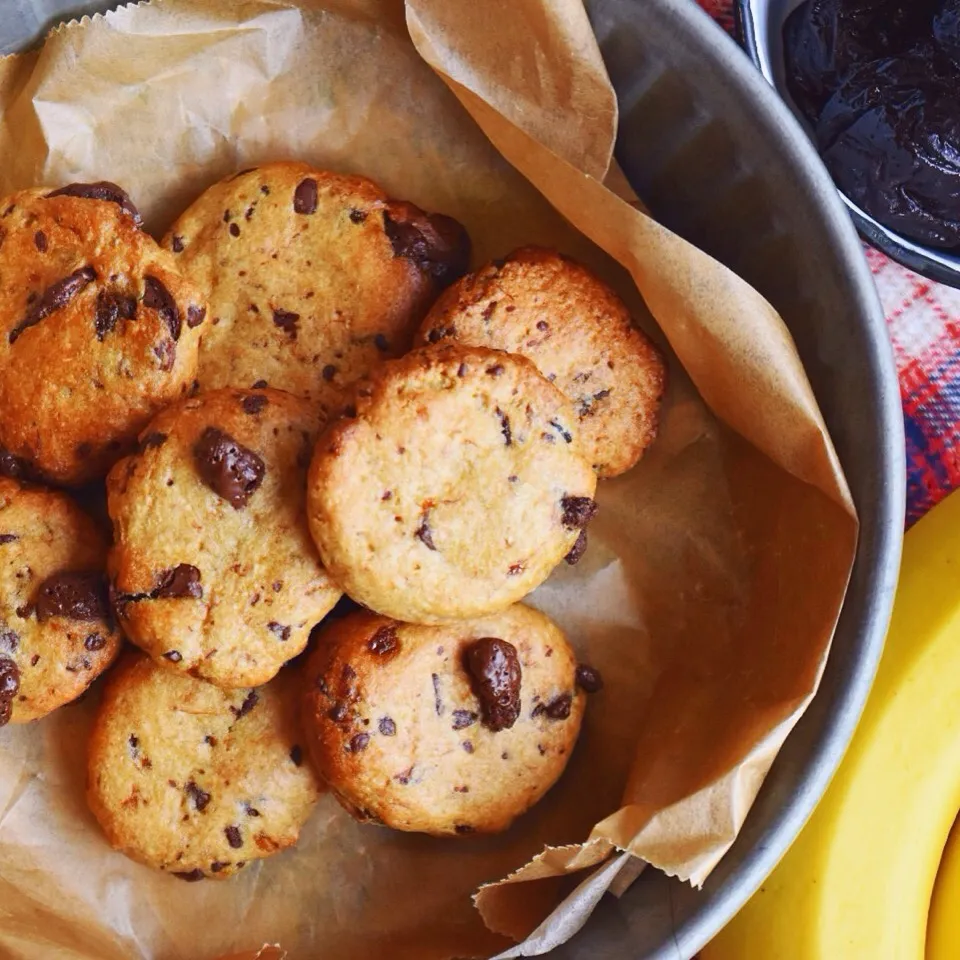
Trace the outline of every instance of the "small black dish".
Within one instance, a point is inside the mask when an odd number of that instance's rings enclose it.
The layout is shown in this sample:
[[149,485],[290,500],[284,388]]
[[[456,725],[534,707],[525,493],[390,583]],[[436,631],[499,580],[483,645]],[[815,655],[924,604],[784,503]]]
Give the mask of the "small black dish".
[[[777,91],[809,134],[809,125],[793,102],[786,88],[783,69],[782,29],[784,21],[801,0],[735,0],[735,24],[738,40],[765,78]],[[861,237],[893,259],[926,278],[960,289],[960,255],[922,245],[886,228],[866,213],[841,192],[841,196]]]

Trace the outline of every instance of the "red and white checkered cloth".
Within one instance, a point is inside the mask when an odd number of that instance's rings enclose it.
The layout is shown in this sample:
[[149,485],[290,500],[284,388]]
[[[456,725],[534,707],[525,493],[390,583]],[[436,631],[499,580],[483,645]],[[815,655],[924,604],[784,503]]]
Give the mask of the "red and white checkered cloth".
[[[899,374],[906,432],[907,524],[912,524],[960,484],[960,291],[925,279],[892,261],[879,251],[865,245],[865,253],[878,288],[884,309]],[[729,32],[733,32],[732,0],[699,0],[700,4]]]

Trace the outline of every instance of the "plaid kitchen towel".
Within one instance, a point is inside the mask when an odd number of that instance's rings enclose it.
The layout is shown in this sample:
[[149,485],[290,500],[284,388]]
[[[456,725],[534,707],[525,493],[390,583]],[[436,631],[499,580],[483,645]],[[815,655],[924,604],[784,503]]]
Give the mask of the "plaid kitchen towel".
[[[911,525],[960,484],[960,291],[925,279],[892,261],[879,251],[865,245],[865,252],[883,304],[899,375],[906,433],[907,525]],[[732,0],[698,0],[703,8],[731,33],[734,25]]]

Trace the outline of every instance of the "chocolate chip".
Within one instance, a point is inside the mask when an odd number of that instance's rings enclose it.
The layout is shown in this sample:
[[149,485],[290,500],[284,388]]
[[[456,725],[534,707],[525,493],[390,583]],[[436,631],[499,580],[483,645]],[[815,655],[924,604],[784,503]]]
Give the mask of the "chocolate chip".
[[475,751],[471,741],[467,740],[461,742],[461,747],[466,753],[471,754]]
[[53,617],[61,617],[72,620],[87,622],[105,619],[109,610],[105,579],[98,573],[61,572],[50,576],[40,585],[35,602],[38,620],[42,623]]
[[273,309],[273,323],[280,328],[292,339],[296,339],[298,332],[297,324],[301,316],[297,313],[280,309]]
[[467,367],[466,363],[461,363],[458,368],[457,375],[459,377],[464,377],[468,371],[468,367]]
[[507,572],[508,576],[516,576],[525,571],[525,564],[522,562],[517,562],[509,565]]
[[0,728],[10,722],[12,714],[13,702],[20,689],[20,672],[16,663],[11,659],[4,657],[0,657]]
[[536,325],[537,329],[542,332],[549,329],[549,324],[543,320],[539,320]]
[[267,388],[268,384],[267,380],[261,380],[256,381],[252,386],[252,389],[262,389]]
[[595,402],[603,399],[610,395],[611,391],[606,389],[597,392],[591,396],[586,397],[580,400],[577,407],[578,416],[582,418],[592,413]]
[[501,432],[504,438],[505,446],[512,446],[512,432],[509,418],[498,406],[495,411],[495,412],[500,421],[501,427]]
[[15,534],[4,533],[0,535],[0,545],[15,542],[19,540],[19,536]]
[[241,232],[238,223],[231,223],[229,227],[229,233],[234,237],[239,237]]
[[164,653],[162,657],[173,663],[178,663],[182,661],[182,654],[176,650],[171,650]]
[[367,646],[370,651],[379,655],[385,655],[395,651],[399,646],[399,640],[396,627],[390,625],[386,625],[379,628],[374,634],[368,642]]
[[469,727],[476,722],[478,718],[478,713],[464,709],[457,709],[453,711],[453,720],[452,729],[459,730]]
[[42,253],[47,250],[47,238],[45,234],[42,230],[37,230],[34,236],[34,243],[37,250]]
[[178,341],[182,330],[182,323],[178,305],[166,287],[158,278],[151,276],[146,276],[144,281],[145,287],[143,302],[144,306],[157,312],[160,317],[166,324],[174,341]]
[[[302,765],[303,759],[303,752],[301,747],[295,744],[290,751],[290,758],[292,763],[298,768]],[[259,815],[255,810],[252,815]],[[250,814],[249,809],[247,814]]]
[[39,654],[34,654],[31,658],[30,665],[35,667],[40,660],[41,659]]
[[598,670],[586,664],[581,664],[577,666],[575,675],[577,685],[587,693],[594,693],[598,692],[603,688],[604,684],[602,677]]
[[238,849],[243,846],[243,842],[241,832],[238,826],[232,825],[225,828],[224,832],[229,845],[231,848]]
[[180,564],[175,567],[161,572],[155,581],[156,585],[149,596],[154,599],[203,598],[203,589],[201,584],[202,574],[198,568],[189,564]]
[[291,626],[283,625],[275,621],[271,621],[268,625],[269,630],[282,641],[288,640],[291,634]]
[[214,427],[207,427],[194,447],[194,459],[199,474],[207,486],[237,509],[243,508],[262,483],[265,472],[265,464],[257,454],[240,444],[230,436]]
[[211,799],[211,795],[198,786],[192,779],[184,787],[186,794],[193,803],[195,809],[201,812],[206,808]]
[[62,196],[105,201],[117,204],[125,214],[131,217],[139,228],[142,224],[141,215],[129,196],[123,189],[114,183],[106,181],[100,181],[91,183],[73,183],[58,189],[46,195],[47,199]]
[[231,706],[231,711],[235,716],[237,721],[251,712],[259,701],[259,696],[255,690],[250,690],[246,696],[239,708]]
[[570,565],[574,565],[578,563],[586,551],[588,544],[587,530],[581,529],[578,537],[572,548],[564,558],[565,562]]
[[347,702],[343,700],[338,700],[328,712],[328,715],[333,721],[338,723],[343,721],[346,717],[349,708]]
[[454,219],[440,214],[426,214],[411,204],[394,203],[389,212],[385,210],[383,214],[384,231],[391,243],[395,257],[401,257],[412,262],[422,271],[432,277],[439,286],[445,287],[464,274],[468,268],[470,255],[470,239],[463,227]]
[[223,218],[223,222],[228,223],[232,220],[232,212],[228,209],[224,211]]
[[426,547],[432,551],[438,550],[432,538],[432,530],[429,521],[429,510],[425,510],[422,515],[420,523],[418,527],[414,532],[414,536],[422,542]]
[[205,879],[205,874],[198,868],[187,872],[173,872],[172,875],[177,878],[189,882],[197,882]]
[[153,448],[158,448],[164,444],[168,438],[167,434],[155,431],[146,435],[140,442],[140,453]]
[[595,517],[598,511],[598,506],[592,498],[579,496],[564,496],[561,501],[562,512],[562,524],[569,529],[582,529]]
[[392,778],[402,785],[407,785],[411,782],[413,775],[414,767],[412,766],[403,771]]
[[248,805],[245,809],[246,815],[255,818],[261,817],[259,810]]
[[571,433],[563,427],[563,425],[556,421],[550,421],[550,426],[554,428],[567,443],[572,443],[573,438]]
[[107,335],[113,331],[120,319],[132,320],[136,314],[136,299],[117,291],[100,290],[97,299],[94,326],[98,341],[103,341]]
[[172,238],[171,248],[174,253],[179,253],[183,251],[184,247],[183,237],[175,234]]
[[268,398],[261,395],[249,395],[242,398],[241,405],[245,413],[252,415],[258,414],[268,405]]
[[327,382],[332,381],[337,372],[337,367],[331,364],[327,364],[322,371],[322,378]]
[[557,697],[545,707],[545,712],[548,718],[555,720],[566,720],[570,715],[572,703],[572,695],[569,693],[564,693]]
[[430,344],[434,344],[447,337],[452,337],[456,335],[456,329],[451,325],[446,327],[434,328],[429,331],[427,335],[427,339]]
[[474,833],[476,829],[471,826],[463,824],[456,824],[455,827],[455,832],[460,835]]
[[317,181],[312,178],[306,178],[299,183],[294,192],[293,206],[296,213],[307,215],[315,213],[318,205],[318,188]]
[[348,753],[359,753],[367,748],[370,738],[369,734],[361,732],[353,736],[345,748]]
[[542,744],[538,744],[537,746],[540,754],[542,756],[546,755],[546,749]]
[[85,638],[84,645],[85,649],[92,652],[102,650],[107,644],[107,640],[101,635],[97,633],[92,633]]
[[212,747],[216,747],[217,743],[217,738],[211,735],[206,735],[203,742]]
[[187,309],[186,319],[187,325],[191,329],[195,328],[201,324],[205,318],[206,314],[206,308],[194,305],[190,305]]
[[212,873],[219,873],[226,867],[230,864],[226,862],[214,861],[211,864],[210,869]]
[[491,376],[496,378],[500,376],[504,373],[504,369],[503,365],[498,363],[487,368],[486,371],[487,375]]
[[10,344],[14,344],[25,330],[39,323],[58,310],[63,308],[87,286],[96,279],[96,272],[92,266],[84,266],[68,276],[50,285],[35,301],[25,316],[10,333],[8,339]]
[[378,729],[381,735],[391,737],[396,736],[396,725],[392,718],[388,717],[384,717],[379,720]]
[[476,640],[467,649],[465,657],[465,667],[470,678],[473,691],[480,703],[483,725],[495,732],[512,727],[519,716],[522,672],[516,649],[511,643],[501,639],[488,637]]
[[358,224],[364,222],[367,218],[367,212],[354,208],[349,211],[349,218],[353,224]]

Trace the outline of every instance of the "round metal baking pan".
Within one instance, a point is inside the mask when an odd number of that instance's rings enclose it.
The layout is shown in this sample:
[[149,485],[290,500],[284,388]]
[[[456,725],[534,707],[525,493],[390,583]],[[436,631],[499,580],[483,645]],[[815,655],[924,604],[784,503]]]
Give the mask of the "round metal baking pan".
[[[786,89],[783,60],[782,27],[787,16],[799,4],[800,0],[737,0],[735,7],[737,30],[745,49],[764,76],[778,91],[806,129],[807,125],[793,103]],[[960,255],[920,244],[885,227],[870,216],[851,200],[840,193],[858,230],[865,239],[892,258],[918,273],[932,280],[960,288]]]
[[[778,758],[736,843],[700,892],[650,869],[618,901],[607,896],[587,926],[553,956],[569,960],[687,960],[725,924],[775,866],[811,812],[842,757],[866,699],[883,646],[897,578],[904,517],[905,484],[903,424],[898,385],[880,305],[854,229],[838,194],[799,124],[735,44],[690,0],[588,0],[587,7],[619,99],[621,117],[617,156],[625,172],[657,218],[742,275],[777,307],[793,334],[850,483],[862,524],[856,563],[820,691]],[[18,48],[35,40],[57,17],[108,9],[111,4],[58,0],[5,0],[0,6],[0,51]]]

